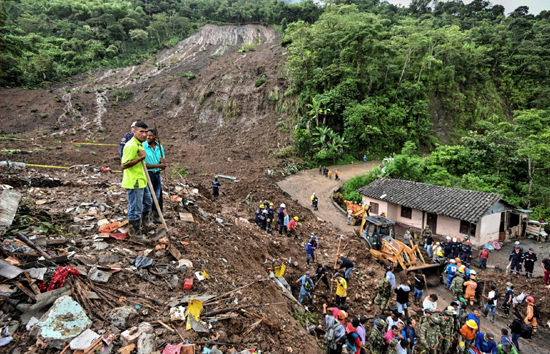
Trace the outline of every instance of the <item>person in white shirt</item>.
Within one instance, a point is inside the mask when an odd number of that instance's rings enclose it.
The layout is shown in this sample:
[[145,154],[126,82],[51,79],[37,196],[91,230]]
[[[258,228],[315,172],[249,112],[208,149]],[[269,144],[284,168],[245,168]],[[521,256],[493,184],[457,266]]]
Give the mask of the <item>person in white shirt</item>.
[[347,212],[347,221],[348,225],[351,225],[351,217],[353,213],[354,212],[350,209],[348,209]]
[[431,294],[426,297],[423,302],[423,309],[429,309],[433,312],[440,312],[440,311],[437,306],[437,302],[438,298],[436,294]]
[[392,312],[392,314],[388,317],[387,317],[386,321],[388,325],[388,328],[392,328],[393,325],[397,326],[399,322],[403,323],[403,321],[399,319],[399,314],[396,312]]
[[395,290],[396,286],[396,281],[395,276],[393,272],[393,268],[390,266],[386,268],[388,269],[387,270],[385,278],[390,280],[391,285]]
[[397,348],[397,353],[400,354],[407,354],[407,349],[409,346],[409,342],[405,339],[401,339],[403,340],[400,340],[396,348]]
[[495,312],[499,295],[496,290],[496,286],[495,285],[491,285],[491,292],[490,290],[487,296],[483,295],[484,298],[487,299],[487,304],[485,308],[485,316],[488,320],[489,318],[489,313],[491,313],[492,318],[491,320],[494,324],[495,316]]

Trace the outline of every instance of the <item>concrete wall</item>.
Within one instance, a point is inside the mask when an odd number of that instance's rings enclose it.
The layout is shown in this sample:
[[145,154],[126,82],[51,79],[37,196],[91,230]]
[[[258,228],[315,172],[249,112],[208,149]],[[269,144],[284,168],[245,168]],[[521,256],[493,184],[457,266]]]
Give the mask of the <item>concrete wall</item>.
[[438,235],[449,236],[452,238],[455,237],[463,239],[466,235],[460,233],[460,220],[452,218],[446,216],[438,215],[437,222],[437,231],[436,229]]
[[400,207],[399,205],[388,202],[387,205],[387,218],[392,219],[390,220],[396,221],[397,218],[400,213]]
[[364,196],[363,195],[362,203],[365,204],[365,203],[370,205],[373,202],[378,204],[379,206],[378,214],[372,213],[372,211],[371,210],[370,214],[375,215],[380,215],[384,212],[385,212],[387,216],[388,210],[388,203],[385,201],[375,199]]
[[404,224],[410,226],[414,228],[421,229],[423,228],[422,221],[422,216],[423,212],[419,210],[415,209],[412,209],[411,219],[401,217],[401,206],[397,206],[397,209],[396,218],[392,220],[394,220],[398,222],[399,223]]
[[[477,240],[475,240],[478,246],[484,245],[489,242],[498,241],[501,216],[501,213],[493,213],[495,214],[486,215],[478,222],[478,226],[476,232]],[[479,237],[477,234],[479,229]]]

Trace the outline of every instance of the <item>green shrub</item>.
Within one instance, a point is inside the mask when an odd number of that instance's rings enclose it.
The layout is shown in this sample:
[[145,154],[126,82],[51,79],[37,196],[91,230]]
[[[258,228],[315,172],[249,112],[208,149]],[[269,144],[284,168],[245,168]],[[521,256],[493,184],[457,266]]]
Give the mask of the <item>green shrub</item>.
[[267,78],[265,77],[264,77],[260,78],[260,79],[256,81],[255,86],[255,87],[259,87],[265,83],[266,81],[267,83]]
[[114,98],[116,103],[117,103],[120,101],[128,99],[133,93],[131,90],[126,90],[124,91],[118,91],[114,93],[112,97]]
[[247,44],[243,44],[238,50],[239,53],[244,53],[248,52],[253,51],[256,49],[257,45],[256,43],[245,43]]

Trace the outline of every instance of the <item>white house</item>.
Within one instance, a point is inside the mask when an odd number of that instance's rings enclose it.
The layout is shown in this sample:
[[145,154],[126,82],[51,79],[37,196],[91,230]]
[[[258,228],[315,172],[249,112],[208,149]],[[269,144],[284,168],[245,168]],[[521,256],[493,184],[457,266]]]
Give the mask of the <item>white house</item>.
[[445,187],[397,179],[381,178],[355,191],[363,195],[363,203],[370,204],[370,214],[381,215],[385,213],[386,217],[404,225],[419,229],[423,229],[428,224],[435,234],[460,238],[470,237],[473,246],[482,246],[490,241],[504,240],[505,231],[521,221],[515,206],[506,201],[498,194]]

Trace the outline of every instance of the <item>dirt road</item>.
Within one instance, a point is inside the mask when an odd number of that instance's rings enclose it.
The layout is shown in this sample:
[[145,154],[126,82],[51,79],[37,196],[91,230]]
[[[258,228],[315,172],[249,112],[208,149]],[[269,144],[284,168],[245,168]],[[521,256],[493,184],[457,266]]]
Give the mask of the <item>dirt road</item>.
[[329,179],[319,174],[319,170],[317,169],[302,171],[279,182],[279,187],[291,195],[293,199],[297,199],[300,204],[307,208],[312,209],[310,196],[315,192],[319,200],[318,211],[313,212],[320,218],[331,223],[342,233],[354,231],[354,227],[347,225],[347,220],[345,215],[338,211],[331,201],[332,192],[351,178],[364,173],[379,165],[381,161],[373,161],[365,163],[359,163],[347,165],[333,166],[327,167],[332,171],[338,170],[340,173],[340,180]]

